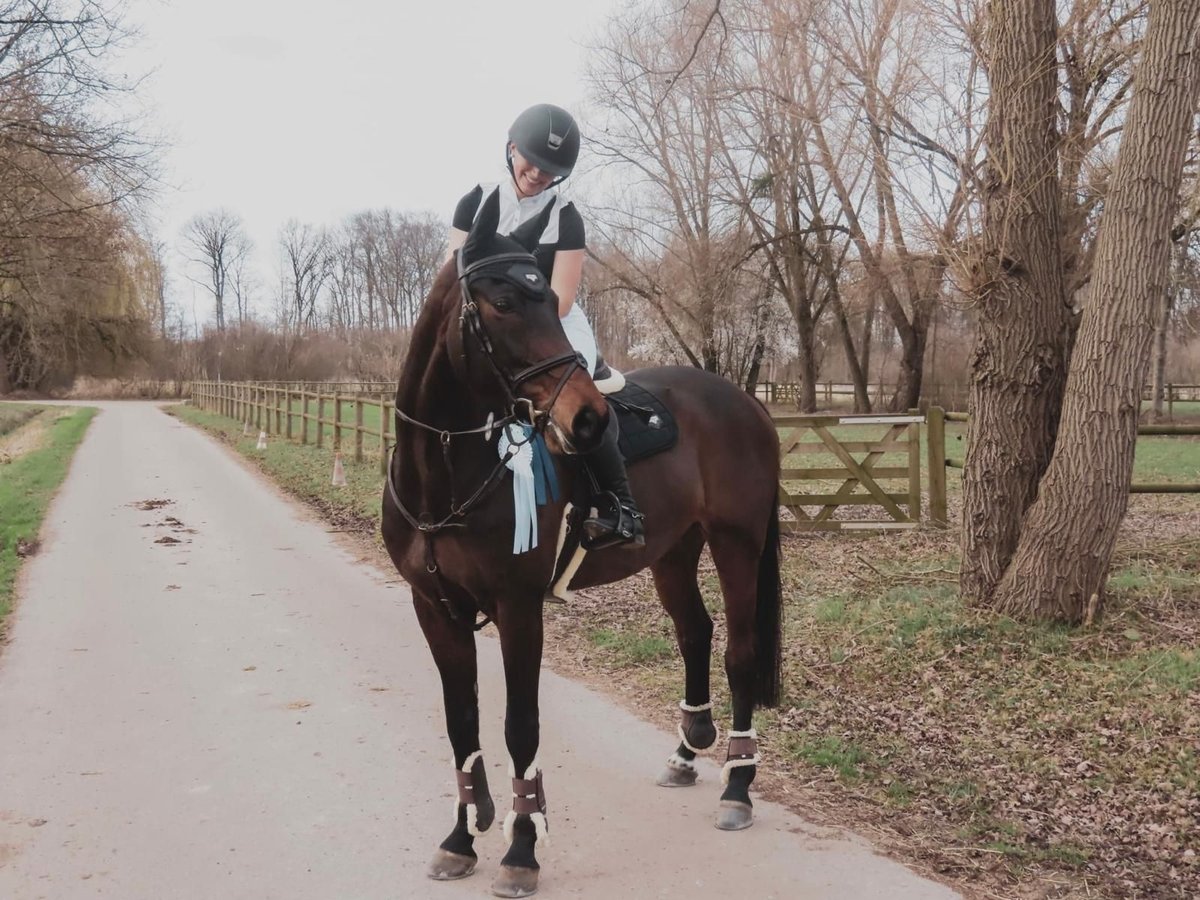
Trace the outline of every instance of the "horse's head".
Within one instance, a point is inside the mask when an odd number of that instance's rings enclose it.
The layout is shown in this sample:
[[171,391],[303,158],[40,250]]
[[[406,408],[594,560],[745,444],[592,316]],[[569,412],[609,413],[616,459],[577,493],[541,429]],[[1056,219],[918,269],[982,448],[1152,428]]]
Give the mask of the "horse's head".
[[497,233],[500,195],[495,191],[484,202],[456,261],[462,293],[458,327],[451,332],[451,341],[462,346],[450,350],[465,359],[472,387],[489,394],[498,392],[520,418],[536,423],[545,416],[550,434],[564,452],[585,452],[597,445],[607,423],[609,409],[567,339],[559,319],[558,300],[532,254],[547,223],[553,205],[506,237]]

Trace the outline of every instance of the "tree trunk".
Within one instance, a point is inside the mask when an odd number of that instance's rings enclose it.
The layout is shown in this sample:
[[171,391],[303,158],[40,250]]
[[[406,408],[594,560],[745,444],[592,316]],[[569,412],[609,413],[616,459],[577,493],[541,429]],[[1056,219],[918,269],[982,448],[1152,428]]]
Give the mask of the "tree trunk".
[[817,371],[814,348],[815,340],[815,327],[809,312],[809,302],[794,306],[793,314],[799,338],[798,358],[799,368],[799,391],[797,399],[797,410],[802,413],[809,414],[816,411],[816,385]]
[[745,381],[745,389],[751,396],[755,396],[761,370],[761,364],[765,353],[766,343],[765,336],[760,335],[756,340],[752,352]]
[[870,369],[874,322],[878,301],[873,292],[868,299],[864,312],[864,318],[862,331],[861,350],[861,367],[867,391],[867,407],[864,411],[870,411],[869,391],[870,387]]
[[1059,235],[1060,203],[1056,154],[1056,24],[1054,0],[996,0],[989,4],[987,44],[990,66],[990,108],[985,134],[988,152],[982,245],[972,273],[979,320],[968,391],[969,424],[963,478],[962,562],[959,587],[965,600],[988,603],[1016,548],[1022,517],[1037,495],[1038,483],[1052,455],[1065,378],[1069,315],[1065,296]]
[[1165,373],[1167,358],[1167,337],[1177,294],[1180,290],[1179,280],[1184,276],[1186,263],[1187,231],[1184,230],[1182,235],[1176,239],[1174,269],[1169,278],[1168,288],[1163,295],[1154,343],[1153,376],[1152,398],[1153,402],[1152,420],[1157,423],[1163,420],[1164,393],[1166,389],[1165,380]]
[[891,400],[890,407],[892,412],[901,412],[918,407],[920,398],[923,374],[923,361],[926,339],[926,332],[914,327],[909,340],[902,341],[899,380],[897,389]]
[[[833,307],[835,321],[842,343],[854,390],[854,413],[870,413],[871,407],[866,371],[857,354],[845,309],[837,285],[833,283],[830,290],[830,300]],[[870,330],[868,325],[864,339],[864,354],[869,351]]]
[[1154,341],[1153,373],[1152,380],[1152,400],[1153,406],[1151,420],[1160,423],[1164,417],[1165,372],[1167,357],[1167,334],[1173,306],[1173,292],[1169,287],[1161,299],[1160,308]]
[[1128,503],[1141,396],[1156,319],[1156,305],[1167,288],[1170,259],[1170,230],[1178,201],[1184,157],[1200,94],[1200,4],[1194,0],[1161,0],[1151,5],[1142,58],[1135,75],[1133,95],[1098,239],[1091,300],[1084,314],[1065,395],[1058,445],[1027,519],[1017,551],[995,594],[997,610],[1016,617],[1076,623],[1090,618],[1099,608],[1117,534]]

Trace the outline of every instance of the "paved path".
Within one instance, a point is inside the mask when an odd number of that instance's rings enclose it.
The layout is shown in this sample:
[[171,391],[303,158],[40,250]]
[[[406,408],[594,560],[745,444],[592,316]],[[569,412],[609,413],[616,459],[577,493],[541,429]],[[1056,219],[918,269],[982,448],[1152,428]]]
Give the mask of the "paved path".
[[[248,898],[484,898],[504,848],[497,828],[477,843],[482,862],[474,878],[440,885],[422,877],[426,861],[451,824],[451,771],[436,674],[401,583],[350,556],[316,520],[268,486],[223,448],[147,403],[111,403],[96,418],[45,524],[43,551],[27,565],[9,645],[0,650],[0,899],[109,897],[130,900]],[[712,828],[718,793],[715,766],[702,768],[703,785],[692,790],[663,790],[651,784],[674,740],[568,679],[547,675],[543,680],[543,761],[550,804],[552,843],[542,851],[542,896],[616,898],[945,898],[955,894],[872,852],[866,844],[807,824],[777,805],[758,801],[756,826],[730,835]],[[508,785],[502,730],[502,677],[497,644],[483,639],[481,669],[485,751],[493,791]],[[147,512],[134,504],[164,499],[172,503]]]

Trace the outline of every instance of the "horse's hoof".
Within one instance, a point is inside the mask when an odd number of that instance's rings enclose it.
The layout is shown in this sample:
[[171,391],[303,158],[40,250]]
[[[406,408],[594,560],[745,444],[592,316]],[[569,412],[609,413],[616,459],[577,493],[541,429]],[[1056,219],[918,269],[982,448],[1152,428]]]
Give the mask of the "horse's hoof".
[[477,863],[477,858],[454,853],[440,848],[436,852],[427,870],[428,877],[435,880],[455,880],[467,877],[474,873]]
[[753,809],[751,805],[736,801],[726,800],[721,802],[721,806],[716,825],[718,829],[728,831],[744,830],[753,824]]
[[665,787],[684,787],[696,785],[698,778],[697,770],[668,765],[656,781],[657,785]]
[[492,885],[492,892],[494,896],[506,898],[522,898],[531,896],[537,892],[539,869],[501,865],[500,870]]

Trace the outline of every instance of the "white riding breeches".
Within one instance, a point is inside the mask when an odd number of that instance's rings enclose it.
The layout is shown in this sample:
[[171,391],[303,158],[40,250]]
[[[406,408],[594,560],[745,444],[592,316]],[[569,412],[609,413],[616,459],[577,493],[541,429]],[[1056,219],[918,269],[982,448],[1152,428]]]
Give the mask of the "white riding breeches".
[[591,326],[579,305],[574,303],[567,315],[561,319],[562,325],[571,346],[585,357],[588,375],[594,374],[598,351],[595,337]]

